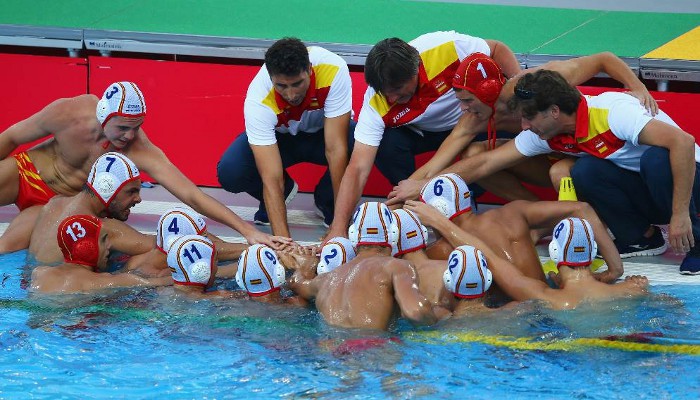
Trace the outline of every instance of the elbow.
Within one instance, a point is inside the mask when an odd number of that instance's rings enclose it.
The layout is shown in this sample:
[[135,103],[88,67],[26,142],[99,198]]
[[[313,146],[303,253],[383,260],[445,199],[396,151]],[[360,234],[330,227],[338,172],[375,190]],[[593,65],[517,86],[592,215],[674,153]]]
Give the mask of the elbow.
[[410,320],[415,324],[422,325],[431,325],[437,323],[437,318],[432,310],[432,306],[428,301],[418,303],[413,309],[404,311],[404,317]]
[[696,143],[695,138],[695,137],[689,133],[684,131],[683,132],[684,134],[681,139],[682,143],[681,145],[685,148],[693,148],[693,150]]

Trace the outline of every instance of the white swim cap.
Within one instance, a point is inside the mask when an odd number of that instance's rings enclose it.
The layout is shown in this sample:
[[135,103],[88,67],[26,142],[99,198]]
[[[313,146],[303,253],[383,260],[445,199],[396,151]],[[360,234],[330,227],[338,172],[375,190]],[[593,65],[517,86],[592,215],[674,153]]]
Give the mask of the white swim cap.
[[96,111],[97,119],[104,128],[109,119],[115,116],[120,116],[134,118],[145,116],[146,112],[146,106],[143,94],[136,84],[132,82],[123,81],[111,84],[105,91],[102,97],[98,102]]
[[139,171],[135,164],[127,157],[121,153],[109,152],[102,155],[96,160],[92,166],[86,183],[101,200],[107,208],[111,202],[122,187],[133,180],[139,179],[140,175]]
[[238,267],[236,275],[236,282],[241,289],[246,290],[249,295],[254,297],[266,295],[280,289],[285,280],[285,270],[273,249],[265,245],[259,244],[254,244],[244,251],[239,258]]
[[172,243],[167,254],[167,263],[172,273],[172,277],[175,284],[184,285],[202,286],[206,288],[212,278],[216,255],[215,246],[208,238],[197,235],[186,235],[178,238]]
[[562,265],[574,267],[587,266],[591,264],[597,254],[597,245],[595,241],[593,229],[588,221],[578,218],[568,218],[559,222],[553,231],[553,237],[549,247],[550,258],[556,263],[557,268]]
[[399,237],[397,243],[392,248],[392,255],[396,257],[425,248],[427,244],[428,233],[426,227],[422,225],[419,219],[413,212],[402,209],[393,211],[396,218],[396,222],[399,233]]
[[422,189],[420,195],[420,200],[434,207],[451,220],[461,214],[472,210],[471,197],[470,191],[465,181],[459,175],[452,173],[433,177]]
[[327,241],[321,250],[319,262],[317,266],[317,274],[319,275],[330,272],[343,264],[348,262],[356,257],[356,251],[349,239],[342,237],[336,237]]
[[351,224],[348,230],[348,236],[354,247],[361,245],[373,245],[391,247],[395,244],[398,239],[398,228],[395,222],[394,214],[385,204],[377,202],[367,202],[359,205],[353,216]]
[[483,297],[490,286],[492,282],[492,275],[488,267],[486,260],[480,251],[471,246],[465,245],[456,248],[449,256],[447,268],[444,273],[443,278],[445,288],[459,298],[474,298]]
[[173,207],[164,213],[159,219],[156,231],[156,246],[161,252],[166,253],[172,244],[178,237],[186,235],[203,235],[206,231],[207,227],[204,218],[192,209],[184,207]]

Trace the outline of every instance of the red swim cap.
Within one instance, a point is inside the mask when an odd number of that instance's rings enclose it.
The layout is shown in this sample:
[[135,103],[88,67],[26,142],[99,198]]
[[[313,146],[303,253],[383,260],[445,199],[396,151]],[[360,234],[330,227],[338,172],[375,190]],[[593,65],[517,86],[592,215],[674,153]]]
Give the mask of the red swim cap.
[[506,81],[501,69],[493,59],[482,53],[477,52],[471,54],[462,61],[458,67],[453,78],[453,87],[467,90],[474,94],[479,100],[493,108],[498,97]]
[[59,224],[57,235],[57,240],[64,257],[64,262],[84,265],[96,268],[98,262],[99,252],[99,235],[102,224],[100,219],[94,216],[88,215],[74,215],[66,218]]
[[489,119],[488,124],[488,129],[489,147],[495,148],[496,133],[494,124],[495,112],[495,104],[506,81],[501,69],[493,59],[482,53],[477,52],[471,54],[463,60],[458,67],[453,78],[453,86],[454,88],[467,90],[472,93],[482,102],[489,106],[492,110],[492,114]]

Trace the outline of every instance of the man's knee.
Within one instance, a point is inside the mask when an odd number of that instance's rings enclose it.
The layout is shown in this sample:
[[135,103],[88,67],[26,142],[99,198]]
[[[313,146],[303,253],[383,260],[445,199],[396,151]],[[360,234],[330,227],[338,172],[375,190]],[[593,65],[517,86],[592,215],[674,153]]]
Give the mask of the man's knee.
[[603,175],[602,174],[605,165],[601,162],[602,160],[592,157],[583,157],[578,159],[570,169],[571,175],[575,188],[584,190],[596,184]]
[[[250,182],[252,177],[257,175],[257,168],[245,134],[242,134],[235,140],[224,153],[217,164],[217,178],[222,187],[228,191],[235,193],[243,192]],[[255,172],[250,170],[255,168]]]
[[415,156],[411,150],[411,138],[406,135],[416,133],[406,132],[400,129],[387,129],[377,150],[377,154],[375,158],[375,164],[385,177],[395,184],[411,175],[415,170]]
[[640,162],[640,174],[645,181],[652,180],[668,180],[672,178],[670,166],[669,150],[660,147],[652,146],[641,155]]
[[562,178],[566,177],[570,177],[572,173],[572,168],[574,164],[574,160],[566,158],[555,163],[550,167],[549,172],[550,179],[554,188],[559,188],[560,183]]

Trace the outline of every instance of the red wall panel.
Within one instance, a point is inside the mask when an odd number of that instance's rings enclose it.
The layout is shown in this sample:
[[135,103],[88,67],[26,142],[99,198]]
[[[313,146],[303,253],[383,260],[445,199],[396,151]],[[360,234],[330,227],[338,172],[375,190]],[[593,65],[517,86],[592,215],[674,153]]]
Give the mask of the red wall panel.
[[[75,96],[87,93],[87,62],[85,58],[77,58],[7,54],[0,54],[0,85],[3,93],[0,98],[0,132],[4,131],[10,126],[34,114],[56,99]],[[29,147],[34,143],[19,147],[23,149]]]
[[[171,160],[191,179],[199,185],[218,186],[216,175],[216,164],[223,152],[239,133],[244,130],[243,103],[248,84],[260,67],[179,62],[90,57],[89,92],[100,95],[109,83],[120,80],[131,80],[140,85],[147,99],[148,115],[144,128],[153,142],[164,150]],[[687,131],[700,137],[700,114],[688,111],[700,108],[700,94],[653,92],[654,97],[660,100],[660,106]],[[325,168],[304,163],[290,169],[290,173],[304,191],[312,191]],[[389,182],[373,167],[364,194],[384,197],[391,189]],[[362,72],[352,72],[353,90],[353,108],[356,119],[359,114],[366,86]],[[595,94],[611,89],[596,87],[581,87],[584,93]],[[52,99],[61,96],[49,95],[42,92],[43,96],[38,108]],[[553,198],[555,192],[548,190],[537,192],[544,198]],[[417,164],[422,165],[432,154],[417,156]],[[498,201],[492,196],[486,196],[481,201]]]

